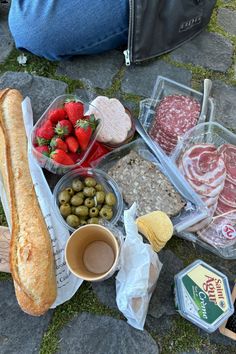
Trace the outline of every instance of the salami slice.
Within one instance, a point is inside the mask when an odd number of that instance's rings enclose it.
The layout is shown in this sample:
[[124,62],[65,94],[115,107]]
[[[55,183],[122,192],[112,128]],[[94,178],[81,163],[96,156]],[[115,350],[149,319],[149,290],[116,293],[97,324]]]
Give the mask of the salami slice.
[[[164,143],[170,148],[167,150],[174,149],[173,145],[177,144],[179,136],[181,136],[188,130],[197,124],[197,122],[200,112],[200,103],[191,97],[182,95],[169,95],[164,98],[159,104],[156,110],[155,118],[152,126],[149,132],[150,136],[159,144],[160,135],[164,140],[168,140]],[[158,132],[160,134],[157,136]]]

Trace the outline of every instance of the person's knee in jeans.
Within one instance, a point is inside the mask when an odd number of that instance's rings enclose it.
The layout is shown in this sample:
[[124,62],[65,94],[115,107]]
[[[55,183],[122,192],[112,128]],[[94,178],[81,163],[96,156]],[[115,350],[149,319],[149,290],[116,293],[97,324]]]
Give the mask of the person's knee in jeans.
[[[9,26],[18,49],[25,49],[37,55],[52,60],[59,60],[68,56],[79,54],[96,54],[119,46],[127,42],[128,28],[128,0],[120,0],[114,4],[111,0],[100,1],[94,0],[88,3],[84,0],[76,1],[80,11],[84,8],[84,17],[74,15],[72,21],[65,21],[65,16],[61,16],[60,22],[60,12],[65,10],[63,7],[49,8],[43,9],[39,3],[39,9],[31,10],[23,9],[19,6],[21,2],[20,0],[13,0],[9,16]],[[99,15],[98,11],[93,12],[91,8],[87,8],[96,3],[97,10],[101,10]],[[109,18],[109,9],[111,6],[117,14],[110,14],[111,18]],[[107,5],[107,9],[106,13],[101,11],[105,10],[103,5]],[[68,2],[66,7],[70,6]],[[28,3],[26,0],[23,4]],[[69,1],[73,3],[75,0]],[[87,10],[85,11],[85,5]]]

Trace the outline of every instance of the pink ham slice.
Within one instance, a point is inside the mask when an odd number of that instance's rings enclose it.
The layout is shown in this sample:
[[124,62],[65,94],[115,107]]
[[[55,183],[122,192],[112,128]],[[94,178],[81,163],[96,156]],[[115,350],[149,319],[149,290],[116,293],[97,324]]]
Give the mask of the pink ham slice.
[[[236,210],[234,210],[227,213],[225,213],[219,216],[214,217],[211,223],[205,228],[197,232],[198,236],[204,241],[215,247],[219,247],[223,248],[234,245],[236,241],[236,239],[232,233],[235,234],[234,229],[235,231],[236,221]],[[228,235],[225,231],[228,226],[230,227],[231,231],[232,232]],[[227,237],[227,235],[229,236],[231,237]]]
[[226,178],[225,182],[224,187],[219,197],[216,213],[218,215],[222,214],[226,212],[230,212],[232,210],[236,209],[236,146],[229,144],[222,144],[218,150],[224,160],[226,169]]
[[207,144],[204,151],[204,145],[196,145],[190,149],[185,152],[182,158],[182,163],[188,179],[210,185],[217,180],[222,177],[225,173],[225,166],[223,158],[220,155],[215,147]]

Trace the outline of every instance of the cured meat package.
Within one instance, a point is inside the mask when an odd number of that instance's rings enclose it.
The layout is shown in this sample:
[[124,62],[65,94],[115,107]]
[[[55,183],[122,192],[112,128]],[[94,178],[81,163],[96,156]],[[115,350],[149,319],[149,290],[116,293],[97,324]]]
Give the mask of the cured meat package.
[[[195,126],[199,123],[200,116],[203,94],[179,83],[161,76],[158,76],[156,84],[153,91],[152,98],[142,101],[140,105],[140,114],[139,118],[150,137],[167,155],[170,155],[175,148],[181,138],[187,131]],[[214,105],[212,99],[208,98],[208,111],[203,121],[210,121],[213,119],[214,111]]]
[[180,236],[198,243],[222,257],[236,259],[236,135],[229,131],[219,124],[211,122],[209,123],[202,123],[188,131],[183,137],[176,147],[171,157],[176,163],[180,171],[187,181],[202,200],[208,208],[208,216],[188,229],[183,232]]

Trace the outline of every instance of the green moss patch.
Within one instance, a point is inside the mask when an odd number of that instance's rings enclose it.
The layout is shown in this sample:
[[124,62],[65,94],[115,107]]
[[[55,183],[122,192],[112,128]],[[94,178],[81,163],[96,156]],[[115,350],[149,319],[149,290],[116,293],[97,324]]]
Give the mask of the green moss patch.
[[99,315],[106,315],[114,317],[118,319],[122,319],[121,315],[118,311],[110,309],[104,305],[100,304],[97,298],[92,290],[91,284],[84,282],[80,288],[71,300],[59,306],[54,312],[52,320],[47,331],[44,335],[43,340],[41,345],[40,354],[49,354],[53,353],[57,350],[58,346],[58,331],[64,326],[76,315],[82,312],[88,312]]

